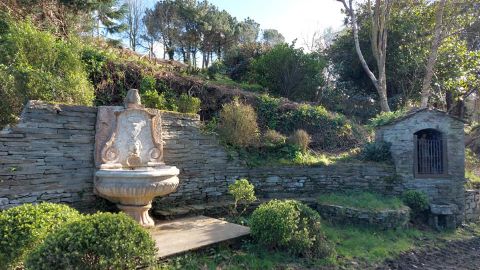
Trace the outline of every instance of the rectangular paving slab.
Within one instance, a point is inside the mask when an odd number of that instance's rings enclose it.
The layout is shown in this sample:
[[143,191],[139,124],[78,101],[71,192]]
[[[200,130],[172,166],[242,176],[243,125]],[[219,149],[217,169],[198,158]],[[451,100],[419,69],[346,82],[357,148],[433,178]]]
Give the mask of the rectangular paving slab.
[[162,258],[208,246],[214,244],[248,235],[251,230],[247,227],[231,223],[221,220],[204,216],[196,216],[194,217],[182,218],[169,221],[160,221],[156,223],[155,227],[149,230],[156,243],[158,250],[158,256]]

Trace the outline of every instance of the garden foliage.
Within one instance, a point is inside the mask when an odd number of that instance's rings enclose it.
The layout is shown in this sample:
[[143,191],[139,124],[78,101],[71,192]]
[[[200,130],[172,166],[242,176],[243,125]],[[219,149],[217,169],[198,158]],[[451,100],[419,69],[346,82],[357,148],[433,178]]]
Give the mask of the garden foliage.
[[253,213],[249,223],[252,235],[259,243],[270,248],[277,248],[287,250],[293,254],[302,255],[308,257],[314,257],[321,258],[329,255],[332,251],[326,241],[321,228],[321,218],[317,212],[302,203],[292,200],[274,200],[261,204]]
[[391,143],[383,141],[375,141],[373,142],[365,143],[361,151],[360,156],[361,159],[367,161],[381,162],[385,162],[389,163],[392,162],[392,158],[390,150],[391,144]]
[[298,147],[304,154],[308,149],[308,147],[311,142],[311,138],[310,136],[305,130],[299,129],[289,136],[288,141],[291,145]]
[[76,210],[65,205],[48,203],[42,203],[37,205],[27,204],[5,210],[0,213],[0,267],[13,267],[22,262],[31,251],[44,240],[48,233],[56,230],[68,222],[76,220],[80,218],[80,214]]
[[264,145],[265,146],[271,148],[277,148],[281,146],[285,145],[287,138],[282,134],[274,130],[270,129],[263,134],[262,140]]
[[406,115],[408,111],[404,110],[396,110],[398,111],[387,112],[383,112],[375,116],[374,118],[370,119],[370,121],[369,126],[373,127],[377,127],[391,123],[396,120]]
[[258,113],[258,121],[262,129],[273,129],[285,134],[291,134],[299,129],[303,129],[312,136],[312,148],[327,150],[334,150],[351,148],[359,145],[365,140],[366,132],[358,125],[353,123],[341,114],[333,113],[320,106],[305,104],[292,104],[267,95],[261,95],[256,100],[255,107]]
[[408,190],[402,194],[402,199],[405,204],[409,207],[411,208],[413,217],[418,217],[422,215],[425,211],[429,209],[429,199],[427,195],[423,192],[415,190]]
[[225,141],[227,143],[233,146],[240,147],[248,147],[256,145],[258,143],[259,135],[259,131],[257,123],[257,116],[252,106],[242,103],[236,99],[231,102],[232,103],[225,104],[220,112],[219,118],[218,133]]
[[182,93],[178,99],[177,103],[178,107],[178,111],[184,113],[190,113],[195,114],[199,112],[200,110],[201,102],[199,98],[191,96],[185,93]]
[[288,98],[292,100],[304,100],[313,101],[319,88],[325,81],[322,71],[326,66],[326,61],[319,53],[306,53],[301,49],[294,48],[294,44],[289,45],[284,42],[275,46],[259,57],[253,60],[250,66],[253,79],[261,85],[267,88],[270,93]]
[[243,210],[239,214],[239,215],[243,214],[250,203],[254,202],[257,199],[255,195],[254,185],[250,183],[247,179],[243,178],[244,179],[239,179],[234,182],[234,183],[229,185],[228,187],[228,191],[234,198],[234,212],[238,214],[237,208],[239,203],[242,203],[244,206]]
[[0,119],[0,126],[13,122],[17,119],[25,103],[29,100],[38,99],[46,101],[57,102],[72,104],[91,105],[94,98],[94,90],[88,79],[81,57],[81,42],[74,38],[66,40],[58,39],[50,33],[38,30],[30,22],[16,22],[4,15],[0,15]]
[[48,235],[44,242],[33,251],[26,260],[26,269],[38,270],[73,269],[135,269],[139,266],[146,266],[152,264],[155,258],[155,244],[148,233],[130,217],[122,213],[117,214],[107,213],[97,213],[68,224]]

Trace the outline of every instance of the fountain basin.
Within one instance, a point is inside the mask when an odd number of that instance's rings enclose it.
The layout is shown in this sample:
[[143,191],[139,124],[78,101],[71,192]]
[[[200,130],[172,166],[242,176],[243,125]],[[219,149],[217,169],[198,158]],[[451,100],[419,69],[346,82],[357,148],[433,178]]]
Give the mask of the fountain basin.
[[153,226],[154,222],[148,214],[148,211],[151,207],[151,203],[154,197],[167,195],[175,191],[180,183],[178,178],[179,170],[174,166],[162,166],[160,167],[147,167],[131,169],[100,169],[95,174],[96,178],[95,187],[97,195],[102,197],[117,204],[119,208],[131,216],[143,226]]

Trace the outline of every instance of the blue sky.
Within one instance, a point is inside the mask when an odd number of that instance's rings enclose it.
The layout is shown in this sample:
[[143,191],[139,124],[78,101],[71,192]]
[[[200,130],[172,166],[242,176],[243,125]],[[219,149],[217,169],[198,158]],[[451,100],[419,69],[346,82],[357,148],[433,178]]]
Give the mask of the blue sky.
[[227,11],[239,20],[250,17],[259,23],[262,29],[272,28],[276,29],[284,35],[288,43],[297,38],[297,43],[301,44],[304,38],[312,35],[315,31],[319,30],[323,33],[323,29],[330,27],[337,29],[341,28],[344,16],[341,13],[342,4],[334,0],[210,0],[210,2],[218,7]]
[[[342,28],[344,15],[341,14],[342,4],[335,0],[209,0],[209,2],[215,5],[220,9],[226,10],[240,21],[249,17],[260,23],[260,27],[263,29],[271,28],[276,29],[283,34],[289,43],[297,38],[297,46],[303,46],[303,39],[309,39],[316,30],[322,33],[325,28],[331,27],[335,30]],[[148,0],[146,6],[152,7],[156,1],[154,0]]]

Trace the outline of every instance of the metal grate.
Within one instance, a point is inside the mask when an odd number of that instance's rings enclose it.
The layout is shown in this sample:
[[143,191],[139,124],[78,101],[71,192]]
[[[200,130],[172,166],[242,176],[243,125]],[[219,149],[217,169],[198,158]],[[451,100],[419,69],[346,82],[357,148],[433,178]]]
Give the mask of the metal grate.
[[439,175],[444,173],[444,161],[443,140],[439,139],[417,139],[417,174]]

